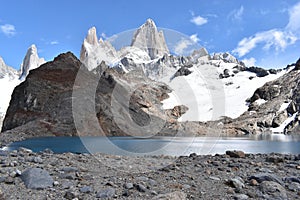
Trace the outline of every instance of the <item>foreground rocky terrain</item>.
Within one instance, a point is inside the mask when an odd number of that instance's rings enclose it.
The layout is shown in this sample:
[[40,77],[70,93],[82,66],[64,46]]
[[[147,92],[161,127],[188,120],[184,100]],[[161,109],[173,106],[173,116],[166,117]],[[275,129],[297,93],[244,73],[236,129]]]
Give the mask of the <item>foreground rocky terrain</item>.
[[67,153],[61,154],[55,154],[49,149],[34,154],[31,150],[22,148],[17,151],[8,152],[0,150],[0,199],[130,199],[258,199],[299,199],[300,195],[300,155],[262,154],[255,155],[251,154],[245,154],[239,151],[228,151],[223,155],[197,155],[193,154],[189,156],[176,158],[163,156],[149,157],[126,157],[113,155],[95,154],[96,155]]

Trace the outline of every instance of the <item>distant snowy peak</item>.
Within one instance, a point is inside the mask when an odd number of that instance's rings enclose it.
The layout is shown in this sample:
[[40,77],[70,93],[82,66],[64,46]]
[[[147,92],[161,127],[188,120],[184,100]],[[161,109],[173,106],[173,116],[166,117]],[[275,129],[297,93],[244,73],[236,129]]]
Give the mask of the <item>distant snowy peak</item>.
[[33,45],[35,44],[31,45],[27,51],[27,52],[23,60],[23,62],[21,66],[21,74],[19,78],[20,80],[24,80],[28,74],[30,70],[37,68],[41,65],[45,63],[46,62],[44,58],[39,58],[37,49],[35,45]]
[[227,52],[223,53],[214,53],[212,56],[212,60],[222,60],[227,63],[232,63],[241,64],[241,62],[239,62],[237,58],[234,57],[234,56]]
[[84,63],[89,70],[95,69],[98,65],[100,65],[102,61],[104,61],[109,65],[114,62],[118,58],[118,54],[114,47],[113,47],[109,41],[103,41],[102,37],[98,41],[96,29],[97,28],[93,27],[88,30],[88,33],[82,45],[80,53],[80,59],[82,63]]
[[9,79],[14,79],[18,74],[18,72],[13,68],[6,65],[2,57],[0,57],[0,78],[9,77]]
[[153,20],[152,19],[148,19],[145,24],[139,27],[139,28],[135,33],[132,40],[131,46],[137,47],[147,52],[151,59],[153,59],[161,57],[165,54],[169,54],[169,50],[166,44],[163,32],[162,31],[158,31],[156,26]]

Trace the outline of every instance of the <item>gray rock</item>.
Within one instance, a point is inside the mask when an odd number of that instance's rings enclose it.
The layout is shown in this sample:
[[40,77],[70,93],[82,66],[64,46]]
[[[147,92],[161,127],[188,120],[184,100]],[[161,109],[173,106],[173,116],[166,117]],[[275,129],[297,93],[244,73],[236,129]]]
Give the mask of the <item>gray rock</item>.
[[31,162],[38,163],[40,164],[44,162],[43,161],[42,158],[38,157],[33,157],[31,160]]
[[210,176],[209,179],[217,181],[220,181],[221,179],[217,177],[213,176]]
[[125,183],[124,186],[126,189],[132,189],[134,187],[132,183]]
[[15,181],[13,177],[12,177],[9,176],[5,178],[4,182],[7,184],[14,184]]
[[237,177],[230,179],[228,182],[229,185],[235,188],[240,189],[241,189],[245,187],[243,179],[240,177]]
[[300,183],[294,182],[293,182],[289,184],[288,187],[289,190],[295,192],[299,192],[300,190]]
[[237,194],[233,196],[233,199],[238,200],[245,200],[250,198],[245,194]]
[[187,199],[187,197],[185,193],[180,191],[176,191],[174,192],[165,194],[161,194],[153,198],[152,200],[183,200]]
[[260,189],[263,193],[267,199],[287,199],[287,194],[285,188],[280,185],[279,183],[271,181],[263,181],[260,185]]
[[92,193],[93,191],[92,187],[88,186],[84,186],[80,188],[80,192],[83,193]]
[[43,189],[54,186],[53,185],[53,179],[46,170],[45,170],[38,168],[29,168],[24,171],[21,176],[20,176],[26,187],[30,189]]
[[294,176],[292,177],[288,177],[284,178],[284,181],[290,183],[291,182],[295,182],[300,183],[300,178]]
[[63,168],[60,170],[66,173],[73,172],[77,172],[78,170],[78,168],[74,167],[67,167]]
[[279,183],[280,185],[284,185],[280,178],[273,174],[267,173],[260,173],[253,175],[249,177],[249,180],[254,179],[260,183],[264,181],[271,181]]
[[107,189],[102,189],[99,191],[98,192],[96,195],[96,198],[113,198],[115,195],[115,189],[113,188],[105,188]]
[[146,192],[147,190],[147,188],[143,185],[141,184],[137,184],[136,187],[139,192]]
[[64,196],[64,198],[68,199],[69,200],[75,199],[78,195],[75,191],[70,190],[66,192]]

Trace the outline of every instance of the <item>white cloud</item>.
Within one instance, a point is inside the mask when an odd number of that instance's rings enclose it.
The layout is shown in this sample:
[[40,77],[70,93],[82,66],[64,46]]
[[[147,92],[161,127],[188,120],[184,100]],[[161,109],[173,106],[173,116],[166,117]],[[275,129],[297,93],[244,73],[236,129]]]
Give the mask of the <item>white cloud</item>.
[[199,39],[197,34],[194,34],[190,36],[190,39],[195,43],[197,43],[201,40]]
[[295,43],[297,39],[292,33],[278,30],[276,29],[272,29],[270,30],[257,33],[253,36],[246,38],[242,39],[238,44],[238,47],[233,50],[233,53],[236,54],[241,57],[245,55],[255,48],[258,44],[263,43],[264,43],[263,50],[268,50],[272,47],[276,49],[276,51],[283,50],[289,45],[293,44]]
[[182,39],[176,44],[174,49],[174,53],[178,55],[183,55],[185,50],[191,45],[192,45],[192,41],[184,38]]
[[56,45],[60,43],[56,40],[50,42],[51,45]]
[[242,19],[242,17],[244,12],[244,8],[242,5],[239,9],[233,10],[233,11],[229,13],[228,17],[232,19],[233,20],[237,21],[241,21]]
[[198,26],[200,26],[207,23],[209,21],[205,18],[200,16],[193,16],[191,20],[189,21],[191,22]]
[[244,38],[238,43],[238,45],[232,52],[240,57],[241,57],[247,54],[251,51],[259,45],[257,44],[263,44],[263,50],[268,50],[273,47],[277,51],[283,51],[289,46],[293,44],[300,39],[300,33],[299,35],[300,27],[300,3],[298,3],[289,10],[289,21],[286,27],[282,29],[273,29],[265,31],[259,32],[250,37]]
[[287,26],[286,27],[287,30],[294,32],[299,33],[298,36],[300,33],[299,34],[300,29],[300,2],[298,3],[289,10],[289,22]]
[[0,26],[1,32],[3,32],[6,36],[10,37],[14,36],[16,34],[16,30],[14,25],[8,24],[4,24],[6,25],[2,25]]
[[248,67],[255,66],[256,62],[256,59],[252,57],[250,58],[246,59],[248,58],[242,60],[243,63],[244,61],[244,64]]

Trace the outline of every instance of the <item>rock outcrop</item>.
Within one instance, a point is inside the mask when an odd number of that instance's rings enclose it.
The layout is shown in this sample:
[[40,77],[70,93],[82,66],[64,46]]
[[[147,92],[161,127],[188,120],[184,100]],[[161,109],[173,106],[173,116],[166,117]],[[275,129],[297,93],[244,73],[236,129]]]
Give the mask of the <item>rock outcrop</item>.
[[[123,135],[134,134],[140,137],[152,134],[153,128],[160,124],[159,134],[174,134],[178,125],[176,120],[188,109],[182,106],[170,110],[162,110],[161,101],[168,98],[168,93],[171,91],[168,86],[162,83],[155,82],[147,78],[142,71],[134,71],[125,74],[109,68],[103,63],[97,68],[91,72],[71,53],[66,53],[58,56],[51,62],[46,63],[36,69],[32,70],[23,83],[16,87],[13,93],[11,102],[4,120],[2,131],[17,129],[28,134],[37,136],[50,135],[62,136],[81,135]],[[134,132],[134,130],[140,130],[140,132]]]
[[20,80],[24,80],[28,74],[30,70],[38,68],[41,64],[45,63],[45,62],[44,58],[39,58],[36,46],[34,45],[35,44],[31,45],[27,51],[27,52],[23,60],[23,62],[21,66],[21,74],[19,78]]

